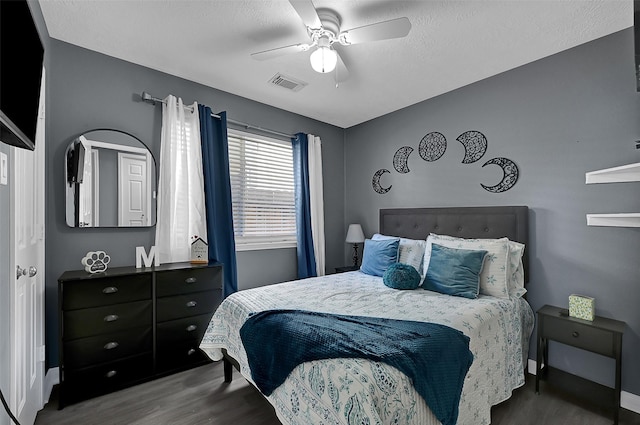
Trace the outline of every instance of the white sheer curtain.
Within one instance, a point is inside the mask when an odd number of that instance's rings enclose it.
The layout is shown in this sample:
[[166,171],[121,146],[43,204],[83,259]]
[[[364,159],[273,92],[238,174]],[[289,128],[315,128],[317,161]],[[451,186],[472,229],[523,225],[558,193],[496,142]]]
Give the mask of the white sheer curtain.
[[312,232],[317,275],[321,276],[325,275],[325,244],[324,221],[323,187],[321,142],[320,137],[308,134],[308,151],[310,208],[311,212],[311,226]]
[[197,103],[185,108],[181,99],[171,95],[165,99],[163,105],[160,160],[159,165],[159,177],[155,247],[161,263],[190,261],[190,244],[196,236],[207,242],[206,213],[204,198],[204,186],[199,119]]

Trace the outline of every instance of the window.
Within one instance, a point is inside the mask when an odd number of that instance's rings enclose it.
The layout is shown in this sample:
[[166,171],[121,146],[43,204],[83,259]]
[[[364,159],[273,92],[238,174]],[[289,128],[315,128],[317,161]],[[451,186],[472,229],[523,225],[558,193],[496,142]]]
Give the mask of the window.
[[239,251],[257,249],[296,247],[296,225],[292,147],[290,142],[250,134],[233,130],[228,130],[230,175],[236,248]]

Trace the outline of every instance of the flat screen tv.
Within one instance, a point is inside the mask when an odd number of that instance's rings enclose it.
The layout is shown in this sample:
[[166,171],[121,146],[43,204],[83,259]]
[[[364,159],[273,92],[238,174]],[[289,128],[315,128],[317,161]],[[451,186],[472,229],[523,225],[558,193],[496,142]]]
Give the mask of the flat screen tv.
[[0,141],[22,148],[35,150],[35,137],[37,123],[44,50],[28,4],[25,0],[9,1],[0,0]]

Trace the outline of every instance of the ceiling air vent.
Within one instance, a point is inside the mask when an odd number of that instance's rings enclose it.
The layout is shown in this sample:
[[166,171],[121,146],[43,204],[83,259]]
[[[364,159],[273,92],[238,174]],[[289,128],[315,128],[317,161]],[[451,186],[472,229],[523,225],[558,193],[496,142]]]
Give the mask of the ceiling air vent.
[[299,91],[305,87],[307,83],[300,81],[288,76],[278,73],[269,80],[269,83],[295,92]]

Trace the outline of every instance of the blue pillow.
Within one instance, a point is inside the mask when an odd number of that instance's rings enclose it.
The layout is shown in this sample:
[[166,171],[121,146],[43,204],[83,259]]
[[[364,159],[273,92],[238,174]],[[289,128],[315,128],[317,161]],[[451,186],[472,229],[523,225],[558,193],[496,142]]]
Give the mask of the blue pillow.
[[367,239],[365,240],[363,258],[360,271],[367,274],[377,276],[383,276],[384,273],[389,266],[397,262],[399,245],[399,238],[394,239],[376,240]]
[[384,273],[383,278],[384,284],[390,288],[402,290],[411,290],[415,289],[420,285],[421,277],[417,270],[411,265],[400,263],[396,263],[391,265],[390,265]]
[[487,250],[472,250],[449,248],[434,243],[432,245],[431,256],[427,273],[423,285],[423,289],[439,292],[445,294],[469,298],[473,299],[478,297],[480,275]]

